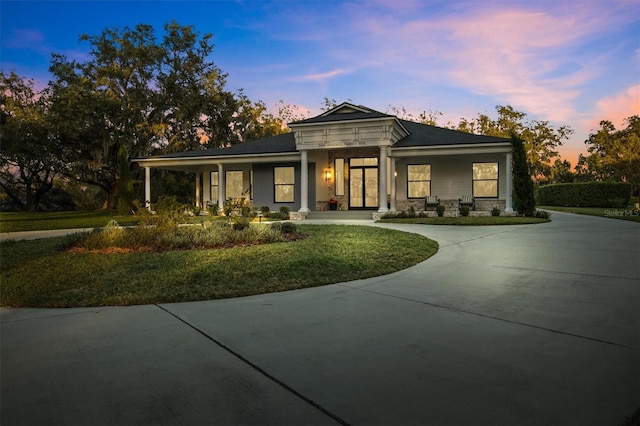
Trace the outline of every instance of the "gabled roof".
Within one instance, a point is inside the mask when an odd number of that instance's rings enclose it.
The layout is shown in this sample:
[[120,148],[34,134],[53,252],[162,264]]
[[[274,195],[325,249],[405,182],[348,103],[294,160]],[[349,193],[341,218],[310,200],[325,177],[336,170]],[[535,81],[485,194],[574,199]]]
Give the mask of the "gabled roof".
[[355,105],[348,103],[342,103],[334,108],[318,116],[307,119],[289,123],[290,128],[292,126],[310,124],[359,120],[387,118],[396,118],[395,116],[387,114],[362,106]]

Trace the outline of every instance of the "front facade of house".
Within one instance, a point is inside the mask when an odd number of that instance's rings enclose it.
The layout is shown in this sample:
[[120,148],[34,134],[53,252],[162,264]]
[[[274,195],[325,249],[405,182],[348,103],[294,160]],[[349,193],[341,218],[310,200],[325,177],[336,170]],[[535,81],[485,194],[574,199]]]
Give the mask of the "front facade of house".
[[360,106],[344,103],[316,117],[288,124],[293,132],[224,148],[179,153],[133,160],[146,169],[145,198],[148,203],[151,198],[150,168],[160,168],[193,172],[196,177],[196,203],[202,207],[217,204],[220,209],[228,199],[249,197],[254,207],[268,206],[274,212],[284,205],[301,218],[322,210],[370,210],[378,214],[411,209],[425,210],[425,198],[436,199],[448,209],[456,210],[461,200],[469,197],[478,211],[489,211],[496,206],[507,214],[511,213],[511,145],[508,139],[475,135],[407,121]]

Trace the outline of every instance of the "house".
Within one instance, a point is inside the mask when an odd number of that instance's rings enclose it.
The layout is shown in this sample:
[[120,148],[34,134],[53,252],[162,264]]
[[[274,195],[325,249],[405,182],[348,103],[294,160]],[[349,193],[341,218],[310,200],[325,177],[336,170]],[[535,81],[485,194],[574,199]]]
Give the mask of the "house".
[[272,212],[285,205],[298,218],[312,217],[314,211],[330,210],[333,206],[340,210],[370,210],[376,215],[413,208],[418,211],[425,209],[427,196],[454,211],[463,199],[472,199],[476,210],[489,211],[496,206],[506,213],[512,213],[511,145],[509,139],[471,134],[409,121],[361,106],[344,103],[318,116],[289,124],[290,133],[270,137],[218,149],[211,149],[134,159],[145,171],[145,200],[151,200],[150,168],[160,168],[193,172],[196,178],[196,198],[198,206],[217,204],[221,209],[225,201],[248,193],[253,207],[269,206]]

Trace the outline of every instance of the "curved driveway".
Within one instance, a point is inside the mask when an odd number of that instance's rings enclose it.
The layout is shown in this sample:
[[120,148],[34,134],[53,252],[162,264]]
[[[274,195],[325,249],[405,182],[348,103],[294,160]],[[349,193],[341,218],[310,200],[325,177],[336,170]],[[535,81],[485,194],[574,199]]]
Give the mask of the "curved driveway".
[[377,278],[296,291],[226,300],[162,305],[53,310],[37,309],[1,309],[1,424],[165,424],[169,425],[242,424],[517,425],[616,425],[640,406],[640,224],[616,220],[554,213],[549,224],[500,227],[461,227],[378,224],[429,236],[440,243],[440,251],[429,260],[404,271]]

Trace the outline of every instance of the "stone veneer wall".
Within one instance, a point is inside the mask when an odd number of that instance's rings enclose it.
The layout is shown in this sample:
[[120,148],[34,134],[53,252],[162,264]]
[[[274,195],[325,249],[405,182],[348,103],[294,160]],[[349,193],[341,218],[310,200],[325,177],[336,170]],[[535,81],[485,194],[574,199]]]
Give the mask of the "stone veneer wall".
[[[481,212],[490,212],[495,206],[499,207],[501,211],[504,211],[506,207],[506,200],[486,199],[476,199],[476,211]],[[424,210],[424,199],[413,199],[409,200],[396,200],[396,211],[409,211],[412,205],[416,212]],[[440,200],[441,204],[445,206],[446,210],[457,210],[459,206],[459,200]],[[435,207],[429,207],[427,211],[435,211]]]

